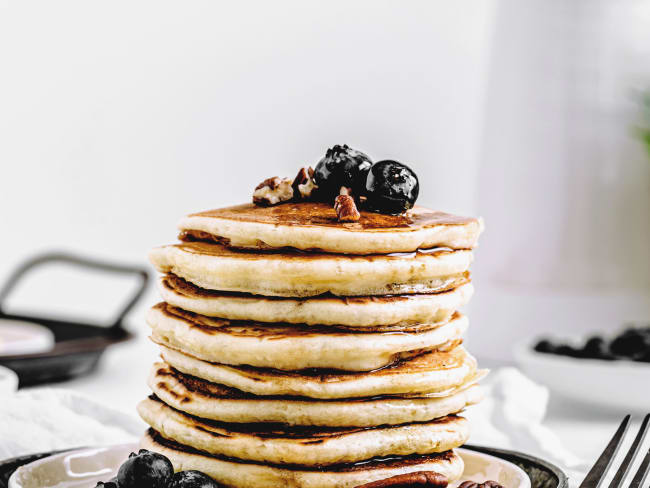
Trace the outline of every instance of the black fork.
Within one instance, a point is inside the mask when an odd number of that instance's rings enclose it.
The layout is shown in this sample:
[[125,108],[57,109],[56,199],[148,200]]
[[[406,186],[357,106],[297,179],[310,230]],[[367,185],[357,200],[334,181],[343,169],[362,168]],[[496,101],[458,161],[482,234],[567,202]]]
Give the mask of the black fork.
[[[603,452],[580,485],[580,488],[598,488],[602,483],[604,479],[611,467],[614,459],[619,450],[628,428],[631,415],[627,415],[623,420],[618,429]],[[650,413],[644,418],[640,428],[630,448],[610,484],[608,488],[621,488],[629,471],[632,464],[637,456],[649,427],[650,417]],[[648,450],[642,462],[628,487],[629,488],[641,488],[650,470],[650,450]]]

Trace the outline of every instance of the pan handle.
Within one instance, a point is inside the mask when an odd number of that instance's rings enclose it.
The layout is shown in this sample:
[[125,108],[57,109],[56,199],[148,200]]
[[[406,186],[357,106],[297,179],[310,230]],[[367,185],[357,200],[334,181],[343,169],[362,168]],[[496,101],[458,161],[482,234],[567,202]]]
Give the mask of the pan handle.
[[62,252],[53,252],[35,256],[24,262],[11,273],[0,290],[0,313],[3,313],[3,305],[6,299],[23,276],[32,269],[46,263],[55,262],[59,262],[110,273],[123,274],[132,274],[140,277],[140,281],[139,286],[115,318],[110,328],[115,329],[121,329],[123,319],[143,295],[149,280],[149,273],[145,268],[134,266],[118,264],[82,257]]

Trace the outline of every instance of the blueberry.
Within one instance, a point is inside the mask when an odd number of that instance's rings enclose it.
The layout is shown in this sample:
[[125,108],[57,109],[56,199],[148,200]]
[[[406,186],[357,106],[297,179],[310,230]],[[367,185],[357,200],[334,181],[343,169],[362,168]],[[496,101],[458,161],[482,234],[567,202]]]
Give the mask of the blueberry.
[[128,459],[123,463],[119,469],[117,477],[119,488],[166,488],[173,475],[173,468],[172,464],[167,457],[157,453],[144,450],[140,450],[138,454],[131,453]]
[[582,357],[582,351],[574,348],[572,346],[566,345],[558,345],[556,349],[556,354],[564,356],[572,357],[579,358],[577,357]]
[[647,351],[635,358],[635,361],[644,362],[650,363],[650,349]]
[[174,475],[169,485],[169,488],[219,488],[219,486],[212,478],[201,472],[196,470],[180,471]]
[[610,352],[608,343],[601,337],[595,336],[587,340],[582,350],[583,352],[583,357],[596,359],[611,360],[616,359]]
[[95,488],[118,488],[119,486],[117,479],[117,477],[114,477],[105,482],[101,482],[101,481],[97,483]]
[[587,340],[583,349],[586,351],[591,352],[601,351],[607,347],[606,341],[601,337],[597,336],[593,336]]
[[626,330],[612,341],[610,348],[613,354],[620,356],[633,359],[643,355],[646,351],[650,349],[650,338],[643,330],[631,328]]
[[400,214],[413,207],[419,193],[419,183],[416,174],[407,166],[396,161],[384,160],[373,165],[367,175],[366,184],[367,205],[369,209],[382,213],[394,214]]
[[326,151],[326,155],[319,161],[314,170],[314,181],[318,188],[317,194],[319,198],[328,201],[333,200],[339,193],[342,186],[351,188],[354,196],[359,197],[364,193],[366,177],[372,165],[370,158],[365,154],[346,145],[336,145]]
[[101,481],[96,484],[95,488],[118,488],[118,484],[115,478],[106,482],[101,482]]
[[543,339],[538,342],[534,347],[535,352],[554,354],[556,350],[556,348],[549,340]]

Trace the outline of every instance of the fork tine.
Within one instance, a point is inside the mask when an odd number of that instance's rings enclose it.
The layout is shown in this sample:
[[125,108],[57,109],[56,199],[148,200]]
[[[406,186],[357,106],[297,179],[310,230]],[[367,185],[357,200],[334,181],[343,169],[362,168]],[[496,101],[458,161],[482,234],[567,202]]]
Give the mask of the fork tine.
[[578,488],[597,488],[602,482],[604,475],[609,468],[620,447],[623,438],[629,425],[630,415],[627,415],[621,423],[618,429],[609,443]]
[[648,429],[648,424],[650,420],[650,413],[644,418],[638,433],[633,442],[626,456],[609,486],[609,488],[619,488],[628,473],[630,468],[636,457],[643,442]]
[[630,485],[630,488],[640,488],[644,482],[647,476],[650,471],[650,449],[649,449],[634,477]]

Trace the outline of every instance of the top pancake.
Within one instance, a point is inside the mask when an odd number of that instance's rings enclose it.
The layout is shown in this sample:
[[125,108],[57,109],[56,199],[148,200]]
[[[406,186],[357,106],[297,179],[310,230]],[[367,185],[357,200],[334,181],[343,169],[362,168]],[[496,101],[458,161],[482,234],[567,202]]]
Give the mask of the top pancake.
[[192,214],[182,219],[179,226],[183,238],[191,240],[211,240],[234,247],[261,249],[278,248],[293,248],[335,253],[366,254],[405,252],[443,246],[455,249],[471,249],[475,246],[483,225],[480,219],[457,216],[416,206],[405,214],[396,216],[362,211],[360,221],[352,223],[340,223],[332,206],[324,203],[306,202],[284,204],[268,207],[245,204]]

